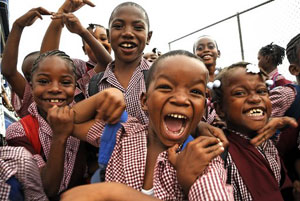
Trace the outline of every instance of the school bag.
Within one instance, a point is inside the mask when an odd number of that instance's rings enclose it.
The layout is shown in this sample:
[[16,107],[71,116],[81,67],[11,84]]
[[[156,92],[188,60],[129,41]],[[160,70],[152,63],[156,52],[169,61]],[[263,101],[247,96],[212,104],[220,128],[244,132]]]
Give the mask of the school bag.
[[33,148],[36,153],[37,154],[41,155],[41,143],[39,137],[39,132],[38,134],[39,129],[39,125],[37,119],[31,115],[30,114],[20,119],[20,122],[22,125],[26,134],[26,136],[33,147]]
[[[89,96],[91,96],[97,93],[98,91],[99,93],[99,87],[100,81],[104,75],[104,72],[99,72],[101,73],[98,73],[91,78],[88,86],[88,92]],[[145,81],[148,75],[149,70],[143,70],[144,79]]]

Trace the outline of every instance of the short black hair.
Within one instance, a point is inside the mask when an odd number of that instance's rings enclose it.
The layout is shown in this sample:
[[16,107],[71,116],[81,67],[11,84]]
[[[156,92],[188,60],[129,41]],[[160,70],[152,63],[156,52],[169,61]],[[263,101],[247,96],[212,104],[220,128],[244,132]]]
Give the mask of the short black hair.
[[[160,62],[161,61],[168,57],[180,55],[185,56],[196,59],[197,60],[204,64],[201,59],[192,53],[188,51],[184,50],[174,50],[166,53],[159,57],[155,60],[147,74],[145,83],[146,87],[146,90],[147,92],[150,85],[152,80],[153,80],[153,76],[156,71],[157,67]],[[207,74],[207,81],[208,79],[208,72]]]
[[147,24],[148,32],[150,29],[150,24],[148,15],[145,9],[140,5],[134,2],[125,2],[123,3],[122,3],[115,7],[111,14],[110,18],[109,19],[109,26],[110,28],[110,24],[114,15],[119,8],[127,6],[132,6],[136,7],[142,11],[145,15],[145,19]]
[[259,54],[263,56],[270,56],[272,64],[277,66],[281,64],[285,56],[285,49],[282,47],[278,45],[271,43],[270,44],[263,47],[259,50]]
[[290,64],[298,64],[299,62],[298,53],[300,45],[300,34],[298,34],[292,38],[288,43],[286,49],[286,53],[288,60]]
[[75,66],[72,59],[71,59],[69,55],[68,56],[65,52],[58,50],[51,50],[53,51],[49,51],[42,54],[34,61],[33,66],[31,72],[31,80],[33,76],[33,74],[39,67],[39,63],[44,60],[44,59],[48,57],[55,56],[59,57],[65,61],[71,68],[74,75],[76,81],[76,71]]

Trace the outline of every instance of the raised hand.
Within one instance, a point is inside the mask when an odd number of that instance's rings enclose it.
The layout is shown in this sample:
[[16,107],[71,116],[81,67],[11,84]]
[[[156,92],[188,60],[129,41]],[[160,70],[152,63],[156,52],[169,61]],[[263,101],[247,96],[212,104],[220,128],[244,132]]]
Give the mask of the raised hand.
[[66,0],[62,6],[60,7],[59,11],[61,11],[65,13],[74,12],[76,11],[85,5],[88,5],[92,7],[95,7],[95,3],[94,5],[91,1],[87,0]]
[[70,32],[75,33],[80,35],[81,34],[86,30],[81,24],[79,20],[74,14],[70,13],[54,13],[52,19],[62,19],[62,23],[67,27]]
[[53,13],[41,7],[37,7],[39,8],[34,8],[30,10],[22,16],[17,19],[14,24],[19,26],[20,28],[24,28],[26,26],[31,26],[38,18],[42,19],[42,15],[50,15]]

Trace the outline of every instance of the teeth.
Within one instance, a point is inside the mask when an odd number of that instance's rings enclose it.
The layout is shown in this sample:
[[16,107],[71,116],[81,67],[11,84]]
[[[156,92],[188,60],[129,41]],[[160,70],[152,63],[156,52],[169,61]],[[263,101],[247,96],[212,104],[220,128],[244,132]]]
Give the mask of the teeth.
[[49,102],[54,103],[62,102],[62,100],[55,99],[51,99],[50,101],[49,99]]
[[263,111],[260,109],[253,109],[249,111],[249,114],[253,116],[258,116],[263,115]]
[[168,116],[175,118],[183,119],[187,119],[187,117],[179,114],[169,114]]
[[129,43],[125,43],[121,45],[122,47],[129,48],[133,47],[133,45]]

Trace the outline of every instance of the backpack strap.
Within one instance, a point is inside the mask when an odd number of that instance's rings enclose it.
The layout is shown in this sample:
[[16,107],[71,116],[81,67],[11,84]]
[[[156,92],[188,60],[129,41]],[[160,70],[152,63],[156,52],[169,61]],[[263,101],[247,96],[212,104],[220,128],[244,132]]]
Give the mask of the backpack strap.
[[13,176],[9,178],[6,182],[9,186],[10,185],[9,199],[11,201],[21,201],[25,200],[24,197],[24,195],[21,183],[17,180],[15,176]]
[[89,82],[88,88],[88,92],[89,96],[93,96],[95,94],[99,91],[99,85],[100,81],[104,74],[104,72],[99,72],[101,73],[98,73],[91,78]]
[[37,154],[41,154],[41,144],[40,142],[38,130],[39,130],[39,125],[37,119],[33,117],[33,116],[29,114],[21,119],[20,118],[20,122],[25,130],[26,136],[29,140],[34,149]]

